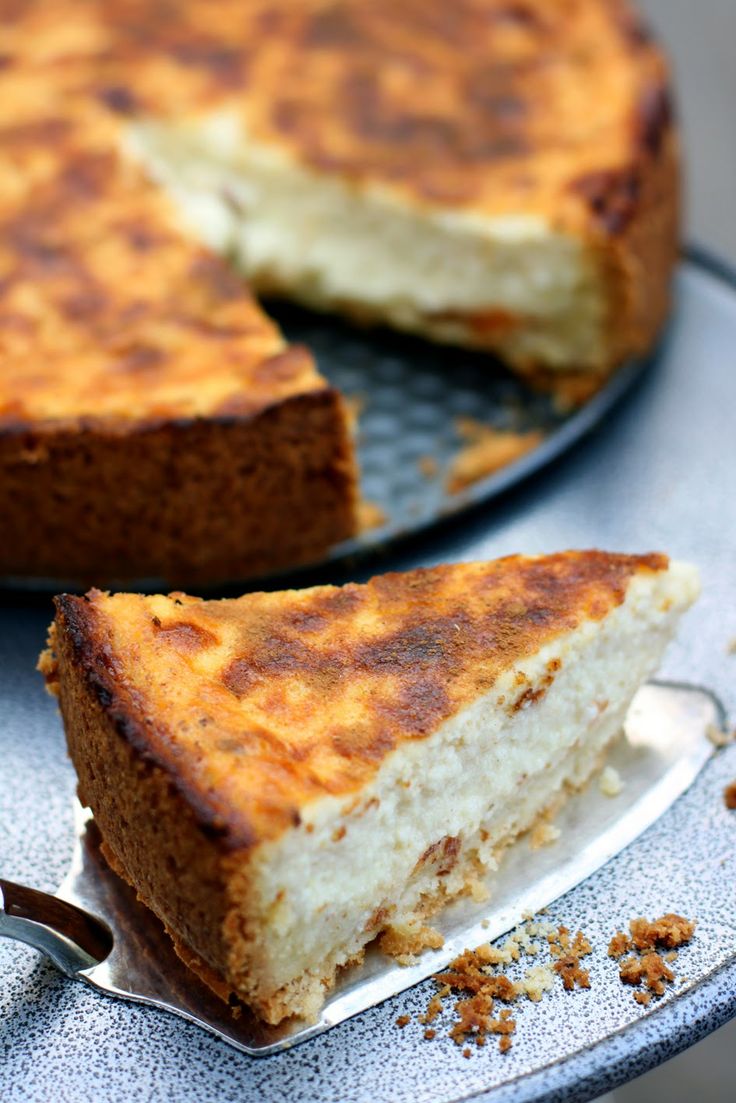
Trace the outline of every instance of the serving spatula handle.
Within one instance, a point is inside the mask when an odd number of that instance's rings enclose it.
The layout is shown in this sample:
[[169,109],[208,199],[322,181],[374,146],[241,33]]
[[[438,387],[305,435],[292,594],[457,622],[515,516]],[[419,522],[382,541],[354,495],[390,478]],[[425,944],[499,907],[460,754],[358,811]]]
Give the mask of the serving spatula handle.
[[113,936],[106,924],[86,911],[54,896],[0,878],[0,936],[7,937],[26,943],[48,956],[57,967],[68,976],[73,977],[81,971],[97,965],[107,957],[113,947]]

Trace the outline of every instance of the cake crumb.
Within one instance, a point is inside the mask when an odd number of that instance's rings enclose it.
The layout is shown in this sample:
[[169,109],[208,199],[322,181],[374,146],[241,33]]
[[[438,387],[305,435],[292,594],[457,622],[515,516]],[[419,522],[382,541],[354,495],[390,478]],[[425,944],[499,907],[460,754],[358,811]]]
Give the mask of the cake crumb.
[[619,975],[623,983],[637,987],[643,982],[648,990],[655,995],[662,996],[665,990],[665,983],[670,983],[675,979],[675,975],[659,954],[653,951],[649,951],[640,958],[632,956],[624,960],[620,966]]
[[466,1046],[463,1050],[462,1054],[464,1058],[469,1059],[471,1056],[471,1052],[470,1048]]
[[[643,917],[635,917],[629,922],[630,937],[620,930],[612,937],[608,950],[609,956],[619,960],[619,976],[622,983],[639,988],[643,984],[645,990],[635,993],[634,997],[640,1005],[647,1006],[653,995],[659,997],[664,995],[667,985],[675,982],[675,973],[668,967],[678,958],[677,949],[692,938],[697,923],[674,913],[668,913],[651,922]],[[659,953],[657,949],[667,949],[667,954]]]
[[589,974],[580,964],[580,959],[592,953],[592,947],[581,931],[577,932],[572,942],[569,937],[570,931],[563,926],[559,926],[556,937],[549,935],[550,951],[556,959],[552,967],[562,980],[563,986],[566,991],[572,991],[577,987],[583,989],[590,988]]
[[[555,971],[561,975],[565,989],[590,986],[587,972],[580,967],[580,958],[592,952],[590,942],[580,930],[573,936],[568,929],[528,915],[524,922],[512,931],[501,946],[483,943],[473,950],[466,950],[451,961],[445,970],[433,976],[438,988],[417,1020],[422,1025],[425,1038],[430,1039],[437,1036],[436,1020],[445,1010],[444,999],[454,994],[454,1020],[449,1027],[448,1037],[465,1052],[471,1052],[469,1043],[482,1048],[491,1036],[498,1036],[500,1053],[506,1053],[512,1046],[511,1036],[518,1029],[511,1005],[524,997],[536,1003],[555,985]],[[519,981],[499,969],[520,961],[522,956],[535,957],[546,943],[555,961],[553,966],[542,963],[531,966]]]
[[547,965],[536,965],[529,969],[525,974],[521,984],[527,997],[534,1002],[538,1002],[542,999],[544,992],[551,990],[554,985],[554,973],[551,967]]
[[405,1027],[411,1022],[411,1016],[407,1014],[403,1014],[396,1019],[396,1026],[403,1029]]
[[456,454],[451,464],[446,482],[446,489],[450,494],[461,490],[517,460],[540,444],[544,438],[544,434],[538,430],[523,432],[499,430],[469,417],[456,418],[455,425],[458,433],[467,443]]
[[736,655],[736,637],[734,637],[728,642],[726,650],[728,654]]
[[379,942],[380,949],[385,953],[397,959],[400,964],[413,964],[416,956],[426,949],[440,949],[444,944],[444,937],[434,928],[419,924],[397,924],[386,929],[380,937]]
[[709,724],[706,729],[706,734],[708,739],[715,747],[720,748],[732,744],[736,739],[736,731],[727,732],[715,724]]
[[643,976],[642,968],[639,959],[633,956],[629,956],[622,961],[619,967],[619,975],[622,982],[629,985],[636,986],[640,984]]
[[723,797],[725,805],[728,810],[736,810],[736,780],[725,787],[723,793]]
[[358,521],[358,531],[361,533],[367,532],[380,527],[386,523],[387,518],[385,513],[377,503],[365,500],[360,500],[357,507]]
[[430,455],[424,455],[418,458],[417,464],[419,471],[425,478],[430,479],[434,478],[437,474],[438,470],[438,464],[436,458]]
[[[429,1025],[440,1015],[443,1009],[442,998],[441,993],[436,993],[430,1000],[425,1013],[419,1015],[418,1020],[421,1024]],[[446,993],[449,994],[449,986]]]
[[609,765],[604,768],[599,777],[599,790],[604,795],[612,798],[620,794],[623,788],[623,783],[619,773],[615,768]]
[[533,849],[538,849],[553,844],[560,836],[561,832],[558,826],[545,821],[543,821],[534,826],[530,834],[530,844]]
[[511,950],[507,944],[503,947],[498,947],[492,946],[489,942],[479,946],[475,952],[484,964],[493,965],[508,965],[514,960]]
[[561,978],[566,991],[573,991],[577,987],[583,989],[590,989],[590,983],[588,971],[581,967],[578,959],[570,955],[565,955],[556,961],[553,967]]
[[651,922],[642,917],[632,919],[629,925],[633,943],[638,950],[646,950],[661,946],[672,950],[690,941],[694,932],[696,923],[674,913],[668,913]]
[[661,955],[651,950],[641,960],[644,981],[647,987],[656,995],[660,996],[664,994],[665,988],[665,983],[671,983],[675,978],[675,974],[668,966]]

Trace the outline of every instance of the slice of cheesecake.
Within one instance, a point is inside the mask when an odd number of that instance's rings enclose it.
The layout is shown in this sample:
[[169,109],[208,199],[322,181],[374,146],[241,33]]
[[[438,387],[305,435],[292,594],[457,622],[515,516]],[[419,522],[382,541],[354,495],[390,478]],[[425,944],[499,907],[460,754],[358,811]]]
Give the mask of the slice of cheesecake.
[[590,551],[447,566],[377,577],[366,584],[249,595],[236,600],[204,601],[182,595],[61,595],[41,669],[60,702],[81,800],[92,808],[111,864],[164,922],[180,953],[223,997],[233,992],[269,1022],[316,1012],[340,965],[359,959],[367,943],[383,932],[401,933],[494,870],[501,849],[587,780],[618,733],[634,691],[655,669],[679,617],[698,591],[697,571],[659,555],[629,556]]

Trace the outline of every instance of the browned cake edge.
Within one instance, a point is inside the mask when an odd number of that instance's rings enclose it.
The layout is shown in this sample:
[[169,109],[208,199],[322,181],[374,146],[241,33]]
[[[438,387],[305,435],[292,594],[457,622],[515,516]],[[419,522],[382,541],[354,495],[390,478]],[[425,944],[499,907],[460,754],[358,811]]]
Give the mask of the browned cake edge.
[[356,471],[344,400],[336,391],[326,387],[310,393],[292,396],[254,415],[222,414],[215,417],[152,420],[128,425],[104,420],[52,425],[21,423],[0,430],[0,511],[5,521],[5,539],[0,547],[0,576],[46,577],[83,585],[153,579],[178,587],[255,576],[320,559],[331,546],[356,532]]
[[145,754],[136,735],[137,721],[124,687],[116,683],[114,665],[97,626],[94,612],[84,599],[65,595],[57,600],[57,619],[50,631],[51,652],[45,652],[39,664],[50,688],[58,693],[69,753],[78,776],[78,795],[82,804],[91,808],[104,841],[104,854],[113,868],[133,886],[142,901],[214,968],[225,973],[228,956],[222,933],[227,906],[223,853],[216,827],[196,815],[178,791],[171,776]]
[[592,218],[609,231],[599,244],[600,265],[609,289],[607,326],[612,368],[628,357],[639,356],[649,351],[667,317],[671,301],[671,279],[679,252],[680,226],[680,145],[678,133],[673,121],[668,84],[663,80],[661,84],[653,84],[640,107],[640,118],[634,124],[638,132],[638,155],[630,169],[608,175],[600,173],[598,181],[589,181]]
[[[101,851],[113,871],[133,887],[139,899],[161,920],[179,958],[219,997],[229,1003],[236,994],[266,1020],[275,1024],[290,1014],[290,1001],[300,985],[300,978],[277,993],[259,989],[256,934],[248,922],[248,845],[235,851],[227,844],[226,833],[182,787],[181,779],[154,762],[146,750],[147,741],[129,691],[116,676],[115,665],[93,607],[80,596],[63,595],[56,599],[57,615],[49,634],[49,647],[38,662],[51,692],[58,695],[70,757],[77,773],[79,802],[91,809],[103,840]],[[334,969],[324,979],[325,989],[334,981]]]
[[672,277],[679,254],[681,214],[681,150],[667,75],[649,86],[642,95],[638,117],[632,121],[632,163],[617,170],[595,172],[573,181],[572,188],[587,202],[589,217],[586,240],[601,280],[606,313],[604,322],[606,357],[603,372],[569,371],[552,371],[533,364],[515,366],[533,387],[554,393],[565,404],[577,405],[588,400],[624,361],[650,353],[670,311]]

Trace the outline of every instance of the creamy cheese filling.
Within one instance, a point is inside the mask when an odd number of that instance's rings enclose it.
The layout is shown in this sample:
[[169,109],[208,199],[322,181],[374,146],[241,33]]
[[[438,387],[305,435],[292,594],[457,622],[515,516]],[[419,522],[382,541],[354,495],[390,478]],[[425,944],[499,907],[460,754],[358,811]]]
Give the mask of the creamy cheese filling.
[[223,112],[185,123],[150,121],[129,128],[127,148],[169,193],[187,230],[218,253],[229,255],[257,290],[282,292],[319,309],[339,309],[435,338],[492,348],[521,365],[538,361],[551,368],[596,370],[605,364],[603,294],[595,262],[579,240],[552,227],[539,216],[521,213],[492,219],[469,211],[411,206],[380,186],[364,186],[338,175],[320,174],[295,162],[283,149],[252,139],[238,115]]
[[[252,875],[250,904],[260,929],[256,958],[246,966],[252,983],[255,963],[260,991],[275,991],[298,980],[302,1011],[314,1010],[323,996],[322,978],[360,951],[383,924],[410,921],[429,894],[456,895],[467,881],[469,862],[493,871],[497,846],[525,829],[562,794],[565,785],[583,783],[621,727],[635,689],[656,669],[679,615],[698,594],[696,570],[674,563],[667,572],[637,575],[630,583],[624,603],[601,621],[588,620],[508,671],[491,690],[427,738],[398,747],[357,799],[327,798],[302,810],[302,824],[259,850]],[[459,841],[448,847],[428,850],[448,838]]]

